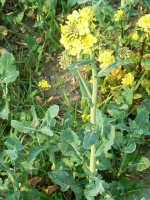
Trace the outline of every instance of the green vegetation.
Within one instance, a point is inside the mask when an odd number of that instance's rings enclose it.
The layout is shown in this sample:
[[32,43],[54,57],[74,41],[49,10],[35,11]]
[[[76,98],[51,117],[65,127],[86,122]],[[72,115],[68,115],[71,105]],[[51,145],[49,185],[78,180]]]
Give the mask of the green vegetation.
[[[27,0],[13,1],[1,0],[0,15],[1,22],[0,31],[0,97],[0,200],[80,200],[122,200],[126,199],[149,200],[150,156],[149,152],[150,148],[150,68],[150,4],[148,0],[139,1],[135,0],[114,1],[104,0]],[[72,101],[65,86],[67,76],[63,80],[55,74],[55,84],[44,77],[43,70],[46,75],[49,67],[49,77],[54,76],[50,73],[53,68],[59,68],[61,74],[68,72],[71,79],[77,80],[73,82],[78,91],[79,97],[76,102]],[[57,90],[61,86],[61,97],[55,98],[49,94],[50,90]]]

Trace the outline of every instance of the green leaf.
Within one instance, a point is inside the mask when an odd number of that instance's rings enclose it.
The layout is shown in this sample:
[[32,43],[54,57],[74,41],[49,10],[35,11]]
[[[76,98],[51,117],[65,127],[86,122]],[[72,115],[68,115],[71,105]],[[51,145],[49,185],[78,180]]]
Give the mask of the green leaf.
[[83,58],[85,59],[79,59],[74,62],[71,66],[72,67],[73,67],[77,68],[81,66],[82,67],[86,65],[89,65],[95,61],[88,58]]
[[58,114],[59,110],[59,106],[58,105],[54,105],[50,107],[47,111],[48,115],[52,118],[55,118]]
[[136,170],[137,168],[137,171],[143,171],[149,168],[150,166],[150,160],[146,157],[141,157],[141,158],[138,163],[137,166]]
[[115,135],[115,130],[113,126],[111,124],[110,126],[111,130],[107,137],[101,142],[97,150],[96,151],[96,157],[100,156],[104,153],[106,157],[106,158],[110,158],[111,156],[110,152],[109,154],[108,152],[111,148],[114,143]]
[[43,127],[37,131],[44,133],[44,134],[49,136],[53,136],[53,132],[49,127],[45,126]]
[[98,73],[98,77],[101,77],[106,76],[110,73],[115,69],[120,66],[123,66],[128,64],[132,62],[129,60],[124,60],[126,61],[122,61],[116,62],[110,65],[107,69],[103,70],[102,70]]
[[127,145],[124,149],[123,147],[123,152],[129,154],[129,153],[133,153],[136,149],[136,143],[134,142],[132,143],[128,146]]
[[12,137],[8,137],[5,143],[5,145],[6,145],[8,149],[15,150],[17,152],[19,152],[23,150],[24,148],[24,147],[21,143],[18,138],[11,136]]
[[123,99],[125,104],[132,105],[133,98],[133,94],[132,90],[128,88],[129,89],[126,89],[123,93]]
[[58,145],[60,150],[65,154],[70,155],[72,155],[74,153],[78,155],[80,154],[79,149],[80,141],[76,133],[70,130],[65,130],[63,131],[62,131],[60,135],[61,141],[62,142]]
[[4,119],[8,119],[9,111],[9,109],[6,103],[5,106],[1,109],[0,110],[0,118]]
[[46,111],[45,116],[43,119],[43,121],[42,126],[46,126],[51,127],[49,128],[55,127],[56,123],[56,120],[54,119],[58,114],[59,110],[59,106],[55,105],[52,106]]
[[83,141],[83,146],[85,149],[89,149],[91,146],[92,145],[96,143],[99,137],[100,133],[100,131],[95,132],[91,130],[85,130],[84,135],[85,133]]
[[76,197],[76,199],[80,200],[82,196],[81,190],[77,184],[76,183],[72,175],[65,171],[57,170],[54,171],[50,173],[49,174],[50,177],[52,181],[58,185],[60,185],[60,186],[63,191],[67,191],[69,188],[75,193]]
[[16,160],[18,157],[18,155],[16,151],[14,150],[4,150],[3,155],[8,155],[12,161]]
[[143,58],[141,63],[142,67],[146,70],[150,70],[150,59],[148,58]]
[[141,106],[139,107],[138,107],[137,111],[137,115],[135,119],[135,120],[137,127],[138,128],[143,130],[144,131],[149,131],[149,124],[150,126],[149,117],[149,112],[146,107],[142,106]]
[[43,147],[39,146],[36,146],[32,148],[29,152],[27,161],[30,163],[34,161],[37,157],[43,150]]
[[78,5],[79,4],[83,4],[89,2],[91,0],[77,0]]
[[77,2],[77,0],[68,0],[67,2],[67,6],[70,7],[74,6]]
[[16,17],[15,20],[17,23],[21,23],[22,19],[23,21],[24,16],[24,12],[19,13]]
[[11,53],[7,52],[5,52],[5,54],[4,52],[0,58],[0,82],[5,83],[9,83],[15,81],[16,78],[18,77],[19,73],[16,68],[15,64],[15,60],[13,55]]
[[79,138],[77,134],[71,130],[67,129],[69,130],[63,130],[61,133],[60,138],[63,140],[68,142],[69,143],[75,144],[78,145],[80,144],[80,142]]
[[14,129],[15,127],[15,130],[19,132],[29,133],[33,133],[37,130],[31,125],[31,122],[23,121],[25,122],[20,122],[16,120],[12,120],[11,123],[11,125]]
[[[84,86],[82,81],[80,80],[79,79],[80,89],[80,90],[83,96],[84,97],[90,101],[91,101],[91,97],[90,99],[88,92],[87,94],[87,90],[85,88],[85,86]],[[90,92],[91,94],[91,90],[92,90],[90,85],[88,81],[84,79],[83,78],[84,83]]]
[[99,194],[101,194],[105,191],[103,185],[104,180],[103,182],[99,177],[94,177],[84,191],[84,196],[85,194],[86,199],[91,200],[91,197],[95,197]]

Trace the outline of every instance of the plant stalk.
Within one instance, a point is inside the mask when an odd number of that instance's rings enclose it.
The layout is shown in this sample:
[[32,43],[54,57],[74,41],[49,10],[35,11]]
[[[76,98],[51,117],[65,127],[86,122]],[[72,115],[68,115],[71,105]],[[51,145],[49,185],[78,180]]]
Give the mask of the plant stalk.
[[[97,78],[97,73],[96,66],[93,66],[92,69],[92,78],[93,82],[92,97],[92,104],[90,112],[90,121],[93,125],[95,128],[96,122],[96,116],[97,100],[98,85]],[[95,158],[96,147],[94,143],[91,147],[90,162],[90,169],[91,173],[95,173],[96,171],[96,156]]]

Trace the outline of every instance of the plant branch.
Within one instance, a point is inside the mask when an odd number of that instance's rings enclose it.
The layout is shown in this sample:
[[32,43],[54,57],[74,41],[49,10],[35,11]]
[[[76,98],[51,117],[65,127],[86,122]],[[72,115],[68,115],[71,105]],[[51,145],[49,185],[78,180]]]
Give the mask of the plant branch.
[[[95,128],[96,122],[96,116],[97,100],[98,85],[97,80],[97,73],[96,66],[93,66],[92,69],[92,77],[93,83],[92,98],[92,104],[90,113],[90,117],[91,117],[90,121],[93,125]],[[91,147],[90,162],[90,171],[93,173],[97,172],[96,171],[96,159],[95,157],[96,147],[94,143]]]

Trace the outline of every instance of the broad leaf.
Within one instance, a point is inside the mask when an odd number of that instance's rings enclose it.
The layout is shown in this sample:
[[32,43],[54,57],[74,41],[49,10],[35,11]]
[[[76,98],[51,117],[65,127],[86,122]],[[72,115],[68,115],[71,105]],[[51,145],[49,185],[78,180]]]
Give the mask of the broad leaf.
[[7,105],[5,104],[3,108],[0,108],[0,118],[4,119],[8,119],[9,111],[9,109]]
[[16,120],[12,120],[11,123],[11,125],[14,129],[15,127],[15,130],[19,132],[29,133],[33,133],[37,130],[31,125],[31,122],[23,121],[25,122],[20,122]]
[[60,136],[61,140],[61,143],[58,144],[59,148],[64,154],[71,155],[74,153],[78,155],[80,154],[79,149],[80,140],[79,139],[76,133],[70,130],[65,130],[63,131],[62,131]]
[[24,147],[21,143],[18,138],[11,136],[12,137],[8,137],[5,143],[5,145],[6,145],[8,149],[15,150],[17,152],[19,152],[23,150],[24,148]]
[[132,105],[133,98],[133,94],[132,90],[128,88],[129,89],[126,89],[123,93],[123,99],[125,104]]
[[111,157],[111,154],[107,152],[111,149],[111,148],[114,143],[115,135],[115,130],[113,126],[111,124],[110,129],[111,131],[110,132],[106,138],[101,142],[97,150],[96,151],[96,155],[97,157],[102,155],[104,153],[106,157],[107,158]]
[[143,171],[149,168],[150,166],[150,160],[149,159],[145,157],[141,157],[141,158],[138,163],[137,166],[137,171]]
[[8,52],[4,52],[0,58],[0,82],[5,83],[9,83],[15,81],[16,78],[18,77],[19,73],[16,68],[15,64],[15,60],[14,56],[10,53]]
[[96,143],[99,137],[100,133],[100,131],[95,132],[91,130],[85,130],[84,135],[85,133],[83,141],[83,146],[85,149],[89,149],[91,146],[92,145]]
[[123,152],[128,154],[129,153],[133,153],[136,149],[136,143],[134,142],[124,148],[123,151]]
[[91,200],[91,197],[95,197],[99,194],[101,194],[105,191],[103,186],[103,182],[105,181],[103,181],[98,177],[94,177],[93,180],[94,178],[93,182],[91,179],[91,181],[84,191],[84,193],[85,197],[89,200]]
[[53,132],[49,127],[45,126],[40,129],[38,131],[44,134],[49,136],[53,136]]
[[34,161],[37,157],[43,150],[43,147],[39,146],[36,146],[32,148],[29,152],[28,157],[28,161],[29,163]]
[[52,106],[47,110],[47,114],[52,118],[55,118],[58,114],[59,110],[59,106],[58,105],[54,105]]
[[75,193],[76,197],[76,199],[80,200],[82,196],[82,193],[80,188],[76,183],[72,175],[65,171],[57,170],[54,171],[50,173],[49,174],[49,175],[53,182],[60,186],[63,191],[67,191],[69,188]]

